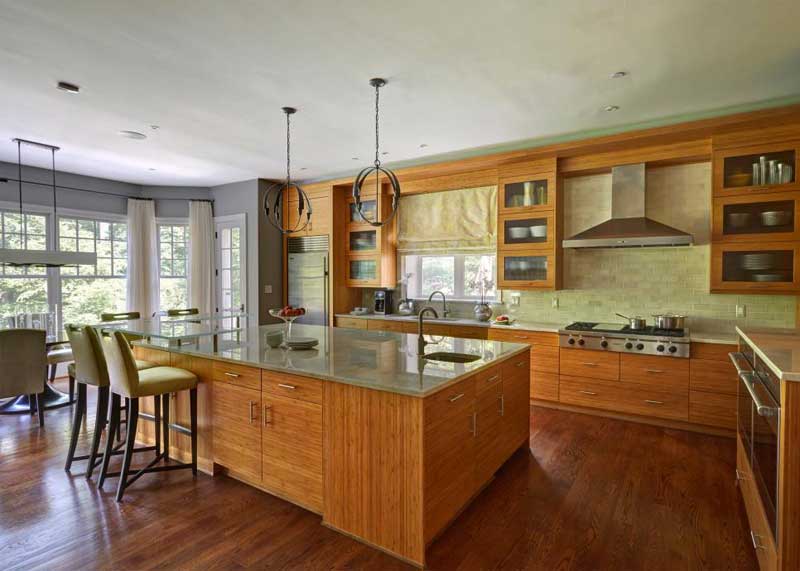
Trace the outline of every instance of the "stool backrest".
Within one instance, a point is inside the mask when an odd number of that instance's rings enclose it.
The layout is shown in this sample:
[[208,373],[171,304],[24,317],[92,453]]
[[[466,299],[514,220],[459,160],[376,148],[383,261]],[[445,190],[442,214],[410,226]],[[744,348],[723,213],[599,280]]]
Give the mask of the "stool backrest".
[[121,331],[114,331],[110,335],[102,337],[102,346],[108,368],[108,373],[112,391],[125,397],[134,397],[138,396],[139,376],[137,366],[131,348],[127,339]]
[[101,313],[100,317],[102,322],[106,322],[123,320],[127,320],[140,319],[140,312],[132,312],[106,313]]
[[100,387],[104,387],[109,385],[108,369],[99,334],[93,327],[66,324],[65,329],[69,338],[75,364],[76,378],[79,382]]
[[185,309],[167,309],[167,316],[171,317],[191,315],[199,315],[199,308],[187,308]]
[[25,394],[37,394],[44,391],[47,365],[46,348],[46,331],[37,329],[9,329],[0,331],[0,391],[0,399]]

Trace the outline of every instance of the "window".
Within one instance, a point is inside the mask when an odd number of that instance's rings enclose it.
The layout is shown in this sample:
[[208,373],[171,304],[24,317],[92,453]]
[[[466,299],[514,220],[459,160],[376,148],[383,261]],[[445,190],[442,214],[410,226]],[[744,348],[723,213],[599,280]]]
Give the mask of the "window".
[[[47,311],[48,305],[48,285],[47,270],[43,268],[16,267],[0,263],[0,315],[5,316],[21,313],[27,313]],[[47,219],[46,215],[28,213],[22,214],[12,211],[0,211],[0,242],[3,249],[20,249],[43,250],[47,249]]]
[[187,247],[188,243],[188,226],[181,224],[160,224],[158,228],[159,244],[160,287],[160,302],[159,307],[163,311],[188,307],[188,293],[187,289],[188,263]]
[[495,278],[496,264],[496,254],[488,253],[452,254],[435,254],[403,255],[401,273],[405,275],[411,274],[408,283],[407,295],[412,298],[426,298],[433,292],[439,290],[452,299],[475,300],[480,299],[482,289],[486,300],[493,300],[496,296]]
[[101,313],[111,311],[126,311],[127,239],[127,226],[125,222],[66,217],[59,217],[58,230],[58,246],[61,251],[82,252],[94,252],[98,255],[96,264],[73,267],[64,267],[60,268],[63,323],[95,323]]

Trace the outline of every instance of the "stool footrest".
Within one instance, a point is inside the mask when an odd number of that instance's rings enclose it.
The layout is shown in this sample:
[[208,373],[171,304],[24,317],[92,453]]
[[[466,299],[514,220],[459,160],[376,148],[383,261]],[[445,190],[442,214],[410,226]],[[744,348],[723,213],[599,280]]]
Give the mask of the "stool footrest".
[[[191,469],[193,465],[177,461],[170,457],[169,461],[175,463],[161,466],[154,465],[159,462],[166,459],[166,454],[162,453],[157,456],[149,463],[144,467],[138,470],[132,475],[128,479],[123,485],[123,490],[132,484],[140,477],[145,474],[150,473],[169,471],[184,469]],[[122,472],[108,472],[105,477],[119,477]]]

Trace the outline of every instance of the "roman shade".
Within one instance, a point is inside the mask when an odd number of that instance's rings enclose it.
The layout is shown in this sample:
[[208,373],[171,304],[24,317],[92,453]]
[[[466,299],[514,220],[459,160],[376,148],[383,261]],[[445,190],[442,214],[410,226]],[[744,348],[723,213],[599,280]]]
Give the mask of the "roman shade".
[[497,186],[490,186],[439,192],[401,196],[398,214],[398,251],[405,254],[416,253],[452,253],[493,250],[496,246]]

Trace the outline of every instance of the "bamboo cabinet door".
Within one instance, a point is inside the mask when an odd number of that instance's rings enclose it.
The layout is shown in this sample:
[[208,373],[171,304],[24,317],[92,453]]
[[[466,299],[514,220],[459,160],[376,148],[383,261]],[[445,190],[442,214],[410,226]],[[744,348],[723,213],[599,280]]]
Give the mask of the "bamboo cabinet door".
[[476,428],[477,445],[476,452],[476,469],[477,481],[479,485],[488,481],[507,458],[504,425],[505,403],[504,392],[504,381],[501,381],[489,389],[478,395],[476,407],[477,411]]
[[547,251],[519,253],[499,250],[497,259],[498,273],[498,286],[502,289],[547,289],[551,290],[556,289],[555,264],[555,254]]
[[712,239],[714,243],[771,242],[800,240],[800,191],[717,198],[713,198],[712,227]]
[[360,255],[358,256],[349,256],[347,259],[345,282],[348,287],[379,287],[381,283],[381,255]]
[[213,390],[213,418],[214,462],[227,468],[244,479],[258,484],[261,480],[261,392],[224,382],[215,382]]
[[500,177],[498,184],[498,213],[503,214],[521,214],[542,211],[554,210],[556,202],[556,180],[553,172],[504,177]]
[[547,251],[553,251],[555,244],[555,215],[554,211],[525,214],[501,215],[498,219],[498,238],[497,249],[505,251],[521,251],[525,252],[542,250]]
[[265,395],[263,399],[263,436],[262,459],[263,470],[262,485],[280,496],[304,506],[320,514],[323,508],[322,405],[288,397]]
[[[798,183],[798,141],[789,141],[781,143],[774,143],[732,148],[716,151],[713,155],[713,196],[744,196],[759,193],[785,192],[795,190],[800,190]],[[754,180],[752,167],[753,163],[758,163],[761,156],[765,157],[767,161],[771,160],[790,166],[792,170],[791,176],[787,176],[785,181],[762,180]]]
[[798,271],[798,254],[800,250],[793,242],[761,242],[746,244],[712,244],[711,267],[711,292],[770,293],[800,293],[800,271]]
[[[331,213],[330,194],[325,194],[313,195],[308,198],[311,204],[312,214],[311,219],[305,229],[299,235],[305,236],[329,234],[331,230]],[[291,199],[297,197],[293,194],[287,202],[286,218],[290,228],[302,226],[305,222],[306,214],[306,209],[303,213],[303,220],[298,220],[298,210],[299,202]]]

